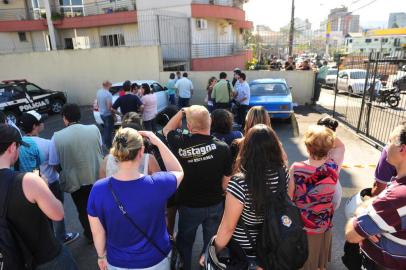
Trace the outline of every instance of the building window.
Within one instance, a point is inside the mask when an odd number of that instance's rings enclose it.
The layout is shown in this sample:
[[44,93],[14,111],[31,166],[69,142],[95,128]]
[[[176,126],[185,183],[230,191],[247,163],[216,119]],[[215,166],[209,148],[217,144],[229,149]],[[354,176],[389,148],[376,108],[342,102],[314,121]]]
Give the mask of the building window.
[[378,41],[377,37],[375,40],[374,38],[374,41]]
[[388,38],[382,38],[381,41],[383,43],[387,43],[388,42]]
[[112,47],[125,46],[125,42],[124,35],[122,34],[114,34],[110,35],[102,35],[101,38],[101,46],[104,47]]
[[353,40],[351,39],[349,39],[349,43],[352,43]]
[[67,17],[84,16],[84,8],[83,1],[81,0],[59,0],[60,6],[60,10],[63,15],[63,16]]
[[365,39],[365,43],[371,43],[372,40],[370,39]]
[[399,38],[395,38],[394,42],[394,46],[396,47],[400,47],[400,39]]
[[27,32],[18,32],[19,40],[21,42],[28,42],[27,40],[26,33]]

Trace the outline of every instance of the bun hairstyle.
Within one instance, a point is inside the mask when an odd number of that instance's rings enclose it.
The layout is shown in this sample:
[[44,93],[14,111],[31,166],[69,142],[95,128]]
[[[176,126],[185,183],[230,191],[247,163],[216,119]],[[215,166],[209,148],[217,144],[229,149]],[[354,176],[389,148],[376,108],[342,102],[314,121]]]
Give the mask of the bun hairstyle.
[[131,161],[135,160],[140,150],[143,146],[143,139],[141,135],[135,130],[131,128],[120,128],[117,132],[115,138],[114,136],[113,145],[109,153],[115,157],[118,162]]
[[335,132],[339,124],[338,121],[328,116],[327,116],[318,120],[317,125],[325,126],[326,127],[334,131]]
[[332,129],[319,125],[314,125],[309,127],[309,128],[304,135],[304,142],[311,157],[316,160],[320,160],[326,157],[328,153],[334,146],[335,138],[335,134]]

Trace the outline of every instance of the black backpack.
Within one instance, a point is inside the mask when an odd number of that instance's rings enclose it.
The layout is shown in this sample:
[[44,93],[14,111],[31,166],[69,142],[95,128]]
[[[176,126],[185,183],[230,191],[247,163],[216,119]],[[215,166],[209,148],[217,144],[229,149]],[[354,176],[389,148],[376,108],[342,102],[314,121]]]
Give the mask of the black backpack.
[[15,180],[24,176],[24,173],[16,173],[11,170],[7,170],[0,178],[0,250],[0,269],[9,270],[23,270],[32,269],[32,257],[26,248],[18,234],[14,231],[12,226],[7,219],[8,201],[9,200],[8,195],[10,194],[12,185]]
[[264,222],[255,243],[250,235],[246,225],[241,221],[248,238],[251,244],[256,247],[257,260],[260,266],[266,270],[296,270],[302,267],[307,260],[308,256],[308,246],[307,235],[304,229],[304,225],[301,217],[300,210],[296,207],[287,194],[284,168],[277,171],[279,175],[278,187],[276,193],[269,192],[266,197],[266,202],[264,208]]

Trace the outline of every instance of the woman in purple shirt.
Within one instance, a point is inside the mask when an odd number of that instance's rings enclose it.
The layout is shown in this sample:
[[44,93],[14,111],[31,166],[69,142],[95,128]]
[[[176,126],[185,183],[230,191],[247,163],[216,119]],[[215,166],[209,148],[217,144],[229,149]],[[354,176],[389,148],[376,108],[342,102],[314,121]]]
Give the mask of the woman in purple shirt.
[[[98,258],[98,265],[101,270],[136,269],[152,268],[156,270],[168,270],[170,265],[169,256],[172,248],[166,228],[165,215],[166,201],[175,192],[183,177],[183,171],[179,162],[167,147],[151,132],[139,131],[129,128],[119,129],[114,139],[111,154],[117,159],[119,168],[118,172],[107,178],[99,180],[94,184],[89,197],[87,210]],[[167,172],[160,172],[149,175],[141,175],[138,168],[144,154],[143,137],[149,140],[152,144],[157,146],[162,156]],[[127,217],[122,214],[125,210]],[[121,202],[122,209],[118,208]]]

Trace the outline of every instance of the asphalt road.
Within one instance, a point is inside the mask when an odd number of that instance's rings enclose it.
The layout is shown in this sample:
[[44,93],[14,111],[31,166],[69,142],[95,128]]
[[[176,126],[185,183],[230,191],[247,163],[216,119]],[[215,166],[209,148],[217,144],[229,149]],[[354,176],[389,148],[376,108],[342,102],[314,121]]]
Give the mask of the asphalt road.
[[[349,130],[343,127],[339,127],[337,133],[346,145],[345,169],[343,169],[340,175],[340,181],[343,187],[343,200],[339,209],[335,212],[333,232],[333,244],[332,261],[327,269],[340,270],[345,269],[341,262],[342,253],[344,241],[344,226],[346,222],[343,209],[346,199],[365,187],[371,185],[373,177],[373,172],[374,168],[370,165],[376,164],[379,156],[379,152],[361,140]],[[290,164],[296,161],[305,160],[307,153],[302,141],[302,135],[309,125],[314,124],[322,115],[307,107],[296,108],[296,116],[297,122],[289,123],[278,121],[273,121],[272,125],[282,142],[289,159]],[[69,247],[80,268],[84,270],[98,270],[95,250],[93,246],[88,244],[82,235],[76,242],[70,244]],[[65,220],[68,231],[77,231],[82,233],[82,229],[78,220],[76,210],[69,194],[65,195]],[[41,135],[46,138],[50,138],[54,132],[63,128],[63,121],[59,115],[55,115],[48,117],[45,121],[45,129]],[[201,232],[198,232],[193,252],[194,256],[194,264],[193,269],[199,269],[197,263],[200,252],[202,248],[202,241]],[[91,107],[82,107],[82,123],[89,124],[94,123]]]
[[[400,94],[401,100],[399,106],[396,108],[390,108],[387,104],[374,102],[372,103],[370,116],[368,122],[367,105],[364,106],[364,111],[362,117],[360,128],[364,133],[368,133],[371,137],[383,143],[387,141],[391,130],[401,122],[406,120],[406,95]],[[362,102],[362,97],[360,96],[349,95],[348,93],[340,92],[336,97],[336,103],[335,108],[337,117],[349,123],[353,128],[357,128],[358,125]],[[329,89],[322,89],[318,105],[332,112],[334,107],[334,101],[335,95],[333,90]]]

